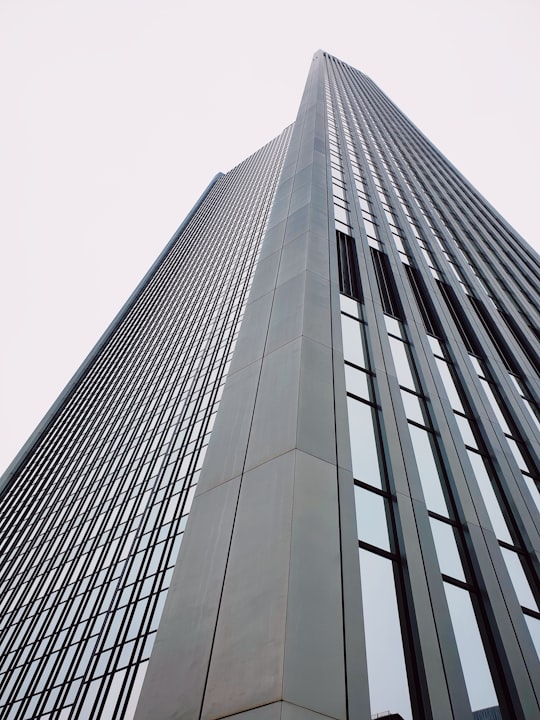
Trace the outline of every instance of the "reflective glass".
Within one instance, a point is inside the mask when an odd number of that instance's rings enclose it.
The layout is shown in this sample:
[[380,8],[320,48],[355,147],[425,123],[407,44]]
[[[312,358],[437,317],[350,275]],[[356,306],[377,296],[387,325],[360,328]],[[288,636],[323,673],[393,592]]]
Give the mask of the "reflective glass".
[[538,488],[533,478],[527,475],[523,475],[525,482],[532,498],[535,503],[539,513],[540,513],[540,493]]
[[396,373],[399,384],[405,387],[413,390],[417,390],[413,377],[408,351],[404,343],[396,338],[390,336],[389,339],[391,349]]
[[370,399],[369,386],[369,378],[366,373],[349,365],[345,365],[345,372],[346,390],[351,393],[360,397],[368,400]]
[[474,448],[478,447],[472,430],[470,421],[466,418],[460,415],[456,414],[454,415],[464,443],[469,446]]
[[358,303],[350,297],[340,294],[340,306],[342,311],[348,313],[348,314],[358,318],[359,316],[358,307]]
[[346,209],[338,204],[334,204],[334,212],[336,221],[339,221],[345,224],[349,223],[348,213]]
[[442,346],[438,339],[428,334],[428,341],[430,345],[431,349],[434,354],[439,356],[444,357]]
[[516,441],[511,438],[507,438],[508,443],[512,453],[520,469],[527,472],[529,470],[528,466]]
[[533,406],[530,401],[525,398],[522,398],[524,405],[530,416],[539,433],[540,433],[540,422],[538,418],[535,413]]
[[444,586],[461,664],[471,706],[473,711],[488,708],[498,705],[497,697],[479,630],[470,596],[466,590],[445,582]]
[[538,655],[540,659],[540,620],[537,619],[528,615],[524,615],[529,631]]
[[454,379],[453,378],[448,366],[446,362],[440,358],[436,358],[437,366],[450,403],[453,409],[461,412],[465,412],[457,391]]
[[490,384],[486,380],[482,380],[482,386],[489,402],[492,410],[500,425],[504,433],[512,434],[504,416],[501,411],[499,404],[497,401],[493,391]]
[[469,355],[469,358],[475,370],[479,377],[484,377],[484,372],[481,364],[477,357],[473,355]]
[[385,314],[384,317],[385,322],[388,333],[395,335],[402,338],[402,330],[401,323],[395,318]]
[[379,488],[382,487],[381,475],[377,450],[374,426],[373,409],[368,405],[349,397],[347,398],[353,474],[356,479]]
[[409,420],[412,420],[424,425],[426,424],[423,411],[424,401],[417,396],[410,393],[402,389],[401,392],[403,402],[406,416]]
[[355,485],[355,499],[358,539],[375,546],[389,551],[390,549],[385,508],[385,499],[379,495],[375,493]]
[[341,317],[344,356],[345,360],[364,368],[366,368],[363,344],[362,329],[359,322],[347,316],[343,315]]
[[521,561],[518,554],[506,548],[501,547],[502,554],[515,591],[521,606],[538,611],[538,606],[533,595],[529,582],[523,569]]
[[460,580],[465,581],[465,576],[457,545],[454,528],[450,525],[434,518],[430,518],[430,522],[431,526],[441,573]]
[[505,542],[512,543],[513,541],[499,503],[483,459],[479,454],[469,450],[468,453],[475,477],[477,482],[492,525],[497,538]]
[[400,714],[404,720],[412,720],[412,716],[396,595],[392,561],[360,548],[360,564],[367,659],[368,678],[371,712],[372,717],[379,713],[389,712]]
[[441,485],[441,481],[431,444],[430,433],[416,426],[409,425],[409,428],[419,474],[426,503],[428,509],[441,515],[448,517],[448,511],[443,491]]

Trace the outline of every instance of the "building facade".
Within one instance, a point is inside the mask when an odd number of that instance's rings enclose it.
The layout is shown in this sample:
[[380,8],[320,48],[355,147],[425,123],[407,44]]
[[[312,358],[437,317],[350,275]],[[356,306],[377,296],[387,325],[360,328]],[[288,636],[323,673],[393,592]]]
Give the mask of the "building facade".
[[2,525],[0,711],[2,718],[180,720],[366,720],[379,715],[406,720],[496,718],[527,720],[540,717],[539,509],[540,401],[538,345],[540,268],[537,255],[365,75],[320,50],[315,54],[296,121],[272,142],[210,185],[132,297],[4,476],[0,501]]

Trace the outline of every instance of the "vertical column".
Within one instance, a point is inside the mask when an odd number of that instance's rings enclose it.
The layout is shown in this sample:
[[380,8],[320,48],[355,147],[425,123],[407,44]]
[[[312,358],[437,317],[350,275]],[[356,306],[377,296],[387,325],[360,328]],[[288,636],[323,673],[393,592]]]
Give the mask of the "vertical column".
[[323,88],[323,55],[315,55],[280,181],[239,338],[185,536],[183,552],[175,572],[135,719],[211,720],[243,714],[242,718],[346,718],[346,703],[340,551],[330,309],[328,219]]

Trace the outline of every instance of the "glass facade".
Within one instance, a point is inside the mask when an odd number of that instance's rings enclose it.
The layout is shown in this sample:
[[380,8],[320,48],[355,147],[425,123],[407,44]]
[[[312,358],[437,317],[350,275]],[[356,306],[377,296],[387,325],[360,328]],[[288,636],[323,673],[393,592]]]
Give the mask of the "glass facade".
[[[513,680],[504,674],[503,628],[495,625],[493,607],[499,600],[486,589],[494,583],[503,587],[512,627],[533,674],[539,672],[532,648],[538,648],[538,480],[538,379],[533,330],[538,337],[538,284],[533,295],[532,276],[539,271],[536,257],[365,75],[326,55],[326,108],[336,229],[354,238],[362,293],[354,295],[340,277],[342,339],[360,563],[366,655],[371,713],[395,712],[405,719],[433,717],[438,713],[421,692],[434,655],[420,652],[418,636],[430,625],[420,614],[420,597],[409,588],[420,579],[412,573],[419,562],[428,586],[435,630],[448,683],[453,672],[468,701],[452,717],[492,712],[494,717],[516,717],[510,701]],[[411,542],[411,505],[402,496],[412,500],[418,543]],[[347,228],[341,208],[347,199]]]
[[0,716],[10,720],[26,718],[132,718],[135,709],[221,397],[290,134],[290,129],[217,181],[145,283],[58,412],[8,484],[1,499],[0,607],[1,611]]
[[365,720],[386,715],[407,720],[529,719],[540,716],[539,327],[539,258],[367,76],[320,50],[314,59],[296,122],[279,137],[214,183],[58,405],[6,481],[2,501],[0,714],[10,720],[88,718],[164,720],[173,716],[213,720],[246,712],[246,720],[301,717]]

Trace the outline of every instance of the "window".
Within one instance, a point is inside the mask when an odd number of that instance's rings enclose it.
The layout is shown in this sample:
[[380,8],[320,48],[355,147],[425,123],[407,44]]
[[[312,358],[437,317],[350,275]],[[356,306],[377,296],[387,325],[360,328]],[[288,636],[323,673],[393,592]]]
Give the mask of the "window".
[[361,297],[360,282],[356,246],[354,238],[338,230],[336,231],[340,292],[341,292],[360,301]]

